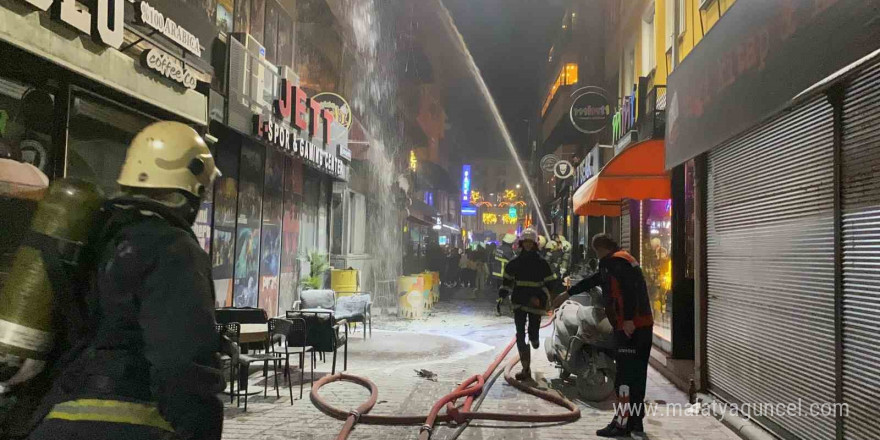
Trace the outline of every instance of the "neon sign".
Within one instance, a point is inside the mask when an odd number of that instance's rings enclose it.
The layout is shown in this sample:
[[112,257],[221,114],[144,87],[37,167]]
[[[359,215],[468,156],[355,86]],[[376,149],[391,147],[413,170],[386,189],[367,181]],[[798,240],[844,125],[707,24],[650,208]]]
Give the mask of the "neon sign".
[[471,167],[468,163],[462,166],[462,181],[461,186],[462,190],[461,197],[461,214],[464,216],[472,216],[476,215],[476,208],[471,203]]

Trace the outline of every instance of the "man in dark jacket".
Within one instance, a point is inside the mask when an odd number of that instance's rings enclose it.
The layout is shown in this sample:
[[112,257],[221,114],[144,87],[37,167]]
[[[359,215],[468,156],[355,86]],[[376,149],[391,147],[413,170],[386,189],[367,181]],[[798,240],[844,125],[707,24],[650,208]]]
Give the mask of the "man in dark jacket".
[[617,373],[615,387],[619,398],[614,420],[606,427],[598,431],[597,435],[603,437],[614,437],[632,435],[636,438],[644,438],[643,419],[647,370],[653,336],[653,318],[645,280],[638,262],[628,253],[620,248],[616,241],[606,234],[597,234],[592,241],[592,245],[600,259],[599,271],[575,285],[565,294],[560,295],[553,303],[558,308],[569,296],[584,292],[598,286],[602,287],[606,313],[615,330]]
[[[106,221],[101,232],[91,287],[81,298],[85,319],[78,338],[58,363],[52,387],[38,416],[42,418],[29,438],[36,440],[63,439],[124,439],[128,440],[177,439],[220,440],[222,431],[223,407],[217,395],[225,387],[215,354],[220,348],[220,337],[214,329],[214,298],[210,261],[190,229],[205,189],[219,173],[207,145],[192,128],[177,122],[157,122],[145,128],[133,139],[119,178],[123,195],[105,204]],[[78,313],[72,308],[69,315]]]
[[550,303],[550,293],[547,285],[557,279],[555,275],[548,264],[537,252],[537,233],[530,228],[523,231],[520,244],[522,249],[519,255],[508,263],[505,267],[503,277],[503,284],[498,295],[503,298],[510,294],[513,306],[516,329],[516,342],[523,369],[515,378],[521,381],[531,379],[530,364],[530,349],[526,339],[526,327],[528,327],[528,337],[533,348],[539,348],[539,334],[541,318],[546,313],[546,309]]

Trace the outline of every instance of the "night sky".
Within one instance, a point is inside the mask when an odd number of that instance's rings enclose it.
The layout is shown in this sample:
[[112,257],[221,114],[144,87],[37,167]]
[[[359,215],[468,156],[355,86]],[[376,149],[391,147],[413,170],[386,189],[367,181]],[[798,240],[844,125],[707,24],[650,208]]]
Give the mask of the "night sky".
[[[498,106],[514,141],[522,154],[527,151],[524,147],[528,126],[523,120],[533,118],[538,100],[540,78],[550,44],[558,23],[564,13],[564,0],[442,0],[449,10]],[[498,141],[484,147],[471,149],[474,155],[493,155],[499,153],[507,154]],[[450,122],[468,124],[467,118],[456,119],[453,114]],[[537,124],[532,121],[532,137],[534,140]],[[481,127],[468,126],[464,132],[477,130]]]

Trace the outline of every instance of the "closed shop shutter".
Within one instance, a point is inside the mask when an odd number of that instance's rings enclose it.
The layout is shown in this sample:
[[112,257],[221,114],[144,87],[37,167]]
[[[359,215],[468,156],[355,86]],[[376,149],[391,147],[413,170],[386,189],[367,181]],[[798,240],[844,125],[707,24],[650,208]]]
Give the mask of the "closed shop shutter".
[[[835,397],[833,174],[833,139],[832,108],[821,96],[711,151],[709,155],[707,207],[707,266],[708,300],[707,331],[707,371],[710,388],[726,399],[750,404],[799,403],[807,413],[811,404],[833,402]],[[794,416],[764,413],[764,420],[774,430],[784,430],[801,439],[827,440],[836,437],[834,416]]]
[[624,200],[622,204],[620,220],[620,239],[619,244],[622,249],[630,251],[632,227],[631,226],[631,219],[629,206],[630,206],[629,200]]
[[845,439],[880,439],[880,426],[876,414],[876,396],[880,395],[880,311],[880,168],[880,75],[880,66],[875,66],[864,73],[847,88],[844,104],[844,133],[842,157],[842,214],[844,311],[843,315],[844,335],[843,373],[844,377],[844,401],[848,406],[849,413],[844,419]]

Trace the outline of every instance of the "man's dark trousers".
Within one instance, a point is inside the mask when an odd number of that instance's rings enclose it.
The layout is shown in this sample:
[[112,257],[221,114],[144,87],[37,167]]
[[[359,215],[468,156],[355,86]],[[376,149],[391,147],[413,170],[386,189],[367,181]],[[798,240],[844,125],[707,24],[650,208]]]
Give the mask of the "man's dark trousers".
[[621,385],[629,386],[629,399],[631,411],[629,423],[631,427],[634,422],[643,420],[644,414],[644,401],[646,388],[647,370],[652,345],[653,327],[642,327],[636,329],[629,339],[623,331],[615,331],[615,339],[617,344],[615,358],[617,365],[617,371],[615,383],[615,388],[619,394]]

